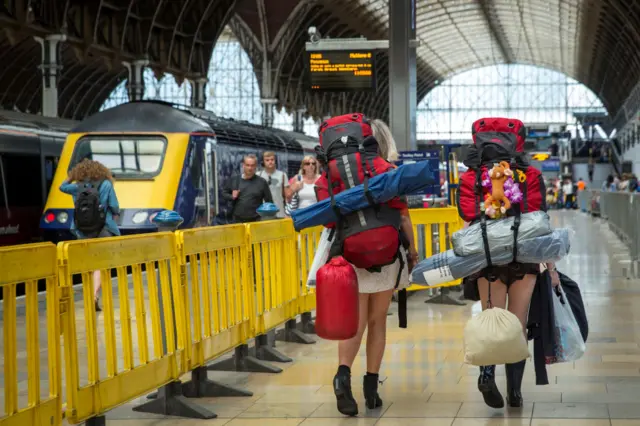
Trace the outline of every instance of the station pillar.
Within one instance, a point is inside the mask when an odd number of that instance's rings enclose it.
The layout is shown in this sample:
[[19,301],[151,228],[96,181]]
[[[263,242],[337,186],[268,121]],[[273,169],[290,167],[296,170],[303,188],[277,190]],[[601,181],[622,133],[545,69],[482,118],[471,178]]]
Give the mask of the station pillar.
[[417,87],[416,72],[416,49],[410,45],[416,34],[415,13],[415,0],[394,0],[389,2],[389,19],[390,23],[389,32],[389,124],[399,151],[417,150],[416,129]]
[[262,125],[266,127],[272,127],[274,122],[275,108],[276,103],[277,105],[277,99],[273,98],[261,98],[260,100],[263,109],[262,114]]
[[46,38],[35,37],[35,40],[40,44],[42,53],[42,61],[39,67],[41,71],[43,80],[42,87],[42,115],[49,117],[58,117],[58,78],[62,68],[60,54],[60,43],[66,41],[66,36],[62,34],[54,34],[44,37]]
[[123,64],[128,70],[129,77],[126,85],[130,101],[138,101],[143,100],[145,91],[144,76],[144,71],[150,62],[145,59],[139,59],[130,63],[125,61]]
[[295,110],[294,115],[294,132],[304,133],[304,115],[306,112],[306,108],[304,107],[299,107]]
[[191,106],[196,108],[205,109],[206,103],[206,84],[208,83],[208,79],[203,77],[199,77],[189,81],[192,87],[191,102]]

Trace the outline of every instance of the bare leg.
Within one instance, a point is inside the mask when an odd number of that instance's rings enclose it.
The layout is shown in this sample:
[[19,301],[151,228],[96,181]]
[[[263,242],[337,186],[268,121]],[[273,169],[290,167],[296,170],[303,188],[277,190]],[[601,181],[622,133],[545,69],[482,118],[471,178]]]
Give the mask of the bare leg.
[[522,280],[516,281],[510,286],[508,293],[509,297],[508,310],[518,317],[523,327],[523,332],[526,332],[527,319],[532,295],[536,281],[536,276],[528,273]]
[[[518,317],[521,323],[526,337],[526,329],[529,307],[536,280],[536,276],[528,273],[522,280],[516,281],[509,287],[509,297],[508,310]],[[523,402],[521,391],[521,385],[526,363],[526,359],[517,363],[505,365],[507,382],[507,402],[512,407],[521,407]]]
[[380,368],[384,353],[386,341],[387,315],[393,292],[392,290],[371,294],[369,298],[368,323],[368,330],[366,347],[367,359],[367,372],[377,374],[379,373]]
[[364,293],[359,293],[359,318],[358,333],[352,338],[347,340],[339,341],[338,346],[339,365],[342,365],[351,368],[360,347],[362,339],[368,323],[368,314],[369,298],[370,294]]
[[386,343],[387,314],[393,292],[393,289],[381,292],[371,294],[369,300],[368,331],[366,353],[367,351],[367,372],[363,380],[363,389],[367,408],[374,409],[382,406],[383,402],[378,394],[379,372],[384,354]]
[[93,271],[94,296],[95,307],[96,311],[101,311],[101,309],[98,302],[98,292],[100,291],[101,287],[101,270]]
[[[504,407],[504,401],[495,383],[495,365],[489,365],[480,367],[480,375],[478,379],[478,388],[482,394],[486,404],[493,408],[500,408]],[[499,280],[497,280],[491,283],[491,306],[497,308],[505,308],[506,304],[506,297],[507,289],[506,285]],[[488,308],[488,301],[489,283],[487,279],[483,278],[479,278],[477,283],[483,311]]]
[[345,415],[354,416],[358,415],[358,407],[352,393],[351,384],[351,368],[354,360],[358,353],[363,335],[368,323],[368,307],[370,294],[362,293],[359,296],[359,317],[358,332],[353,338],[339,342],[338,347],[339,367],[333,382],[334,390],[337,401],[337,407],[339,412]]
[[[506,285],[499,280],[497,280],[491,284],[491,300],[492,306],[505,309],[506,307],[506,303],[507,289]],[[483,311],[487,309],[488,296],[488,292],[489,284],[487,279],[483,278],[479,278],[477,283]]]

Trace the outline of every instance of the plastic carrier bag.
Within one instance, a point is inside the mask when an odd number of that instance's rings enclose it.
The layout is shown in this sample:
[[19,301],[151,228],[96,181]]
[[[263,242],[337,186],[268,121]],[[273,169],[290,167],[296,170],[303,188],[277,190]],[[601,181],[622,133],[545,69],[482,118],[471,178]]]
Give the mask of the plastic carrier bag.
[[482,366],[515,363],[530,357],[527,341],[524,335],[522,325],[517,317],[506,309],[490,307],[468,321],[464,331],[464,343],[465,363],[477,366]]
[[554,357],[547,357],[546,363],[551,364],[565,362],[572,362],[581,358],[586,350],[586,345],[579,326],[576,320],[562,285],[558,285],[555,290],[553,299],[554,317]]
[[325,228],[322,233],[315,253],[314,259],[310,268],[307,281],[307,286],[312,287],[316,287],[316,278],[317,272],[321,267],[327,263],[330,249],[334,240],[335,234],[333,229]]

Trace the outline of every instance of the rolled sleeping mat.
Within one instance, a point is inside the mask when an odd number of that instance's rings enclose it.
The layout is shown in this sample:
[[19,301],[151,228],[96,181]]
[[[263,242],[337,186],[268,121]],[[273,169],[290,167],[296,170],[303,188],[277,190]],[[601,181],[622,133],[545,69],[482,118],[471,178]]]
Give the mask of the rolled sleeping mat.
[[[456,232],[452,236],[452,246],[456,255],[461,256],[467,256],[484,252],[481,224],[477,223],[468,227]],[[518,241],[551,234],[552,230],[549,217],[547,213],[540,211],[528,213],[520,215],[520,224],[518,228]],[[509,217],[504,219],[492,220],[487,220],[487,236],[490,247],[498,246],[510,249],[513,247],[514,233],[513,228],[515,217]]]
[[[388,172],[379,174],[369,179],[368,184],[369,191],[376,205],[387,202],[395,197],[410,194],[424,190],[435,183],[428,162],[423,161],[415,163],[402,165]],[[296,231],[319,225],[326,225],[337,220],[336,214],[330,199],[326,199],[305,208],[292,211],[291,215]],[[364,190],[365,185],[361,184],[333,196],[335,203],[341,214],[346,215],[361,210],[370,206],[369,201]]]
[[[457,256],[453,250],[448,250],[425,259],[416,265],[412,272],[411,283],[426,285],[437,285],[469,276],[481,270],[487,266],[487,260],[484,252],[465,256]],[[569,229],[563,228],[554,230],[551,234],[518,241],[517,261],[521,263],[534,263],[557,262],[569,253],[570,247],[570,240]],[[494,246],[490,250],[492,264],[497,266],[511,263],[513,259],[513,248],[507,247]]]

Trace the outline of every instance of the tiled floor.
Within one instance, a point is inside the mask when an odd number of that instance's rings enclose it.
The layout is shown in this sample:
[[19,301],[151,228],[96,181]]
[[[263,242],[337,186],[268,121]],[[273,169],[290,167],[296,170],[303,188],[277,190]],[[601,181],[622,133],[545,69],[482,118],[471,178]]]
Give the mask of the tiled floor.
[[[570,256],[559,267],[581,285],[590,321],[590,334],[587,354],[578,362],[549,367],[550,386],[536,386],[532,367],[528,364],[523,391],[526,404],[522,410],[494,410],[485,406],[476,387],[477,369],[463,364],[462,345],[462,330],[469,316],[480,308],[477,303],[459,307],[424,303],[427,295],[417,294],[410,298],[409,329],[398,329],[396,315],[389,317],[388,345],[381,375],[385,380],[380,392],[385,404],[381,410],[365,411],[360,383],[364,368],[364,354],[360,355],[354,369],[354,382],[361,413],[358,419],[346,419],[337,412],[330,382],[336,370],[336,343],[319,340],[315,345],[278,344],[278,349],[295,359],[291,364],[277,364],[285,369],[281,374],[209,373],[211,378],[240,385],[254,392],[251,398],[219,398],[199,401],[218,414],[217,420],[193,421],[168,419],[132,412],[130,407],[120,407],[107,417],[114,426],[142,425],[276,425],[280,426],[359,425],[392,426],[396,425],[461,426],[497,425],[566,426],[640,426],[640,315],[640,280],[626,277],[630,269],[626,250],[602,223],[578,212],[553,212],[552,217],[556,227],[571,227],[576,231]],[[504,394],[504,370],[500,368],[499,385]]]
[[[630,265],[625,247],[619,243],[604,223],[577,212],[552,212],[555,227],[570,227],[576,231],[570,256],[559,265],[560,269],[578,282],[582,289],[590,322],[590,332],[586,355],[580,361],[548,367],[550,386],[536,386],[531,363],[527,367],[523,388],[525,407],[519,410],[494,410],[485,406],[476,387],[477,368],[463,364],[462,332],[467,319],[480,308],[477,303],[464,306],[425,304],[426,294],[419,292],[409,299],[409,329],[398,329],[396,315],[389,317],[388,344],[381,374],[384,383],[379,390],[385,406],[377,411],[365,411],[361,387],[361,377],[364,372],[364,354],[360,354],[353,369],[353,381],[361,415],[354,419],[346,419],[337,412],[330,382],[336,370],[336,343],[320,340],[314,345],[278,344],[277,349],[295,359],[291,364],[276,364],[285,370],[278,374],[209,372],[209,378],[250,389],[255,395],[244,398],[204,398],[195,401],[218,414],[218,418],[211,420],[189,420],[157,416],[134,412],[131,408],[146,400],[141,399],[116,409],[107,415],[108,426],[213,425],[281,426],[360,425],[392,426],[396,425],[455,426],[501,425],[560,426],[640,426],[640,280],[629,276]],[[498,384],[504,394],[504,368],[498,367]]]

